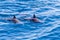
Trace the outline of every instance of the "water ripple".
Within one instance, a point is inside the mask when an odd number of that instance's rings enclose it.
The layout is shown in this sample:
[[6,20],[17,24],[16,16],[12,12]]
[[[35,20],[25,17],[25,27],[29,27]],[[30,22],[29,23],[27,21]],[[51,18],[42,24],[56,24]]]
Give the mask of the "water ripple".
[[[60,30],[59,32],[60,28],[60,3],[59,5],[60,1],[58,0],[0,0],[0,40],[60,40],[59,34],[60,36]],[[34,15],[32,14],[36,14],[37,18],[42,21],[44,22],[40,23],[36,23],[28,20],[22,20],[25,18],[30,18]],[[25,24],[20,24],[16,23],[16,24],[5,19],[12,18],[13,16],[14,14],[17,18],[17,20],[18,18],[20,22],[21,21]]]

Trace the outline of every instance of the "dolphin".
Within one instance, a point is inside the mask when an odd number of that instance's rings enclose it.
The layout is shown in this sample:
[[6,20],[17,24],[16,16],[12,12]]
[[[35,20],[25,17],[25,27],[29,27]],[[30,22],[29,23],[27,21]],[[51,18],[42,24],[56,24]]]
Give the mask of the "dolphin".
[[18,23],[23,24],[23,22],[22,22],[16,18],[15,14],[13,17],[14,18],[7,19],[8,21],[12,21],[14,23]]
[[35,14],[34,14],[32,18],[25,18],[26,20],[30,20],[34,22],[43,22],[37,18]]

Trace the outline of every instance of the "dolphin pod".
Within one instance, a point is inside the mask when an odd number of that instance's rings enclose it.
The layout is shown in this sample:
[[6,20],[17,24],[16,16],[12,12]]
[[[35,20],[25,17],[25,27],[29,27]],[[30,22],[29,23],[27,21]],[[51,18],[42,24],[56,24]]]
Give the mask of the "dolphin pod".
[[[35,22],[40,22],[42,21],[38,19],[35,14],[34,14],[32,18],[25,18],[25,20],[29,20]],[[12,19],[6,19],[13,22],[14,23],[24,23],[22,22],[16,18],[15,14]]]

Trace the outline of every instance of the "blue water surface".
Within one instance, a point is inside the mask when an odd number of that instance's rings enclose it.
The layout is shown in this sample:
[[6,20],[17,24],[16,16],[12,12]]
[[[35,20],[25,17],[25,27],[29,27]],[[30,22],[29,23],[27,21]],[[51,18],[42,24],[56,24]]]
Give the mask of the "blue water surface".
[[[0,0],[0,40],[60,40],[60,0]],[[24,20],[24,18],[28,18],[31,17],[31,19],[34,13],[40,21],[41,19],[41,22],[40,23],[32,22],[34,21]],[[13,16],[14,14],[17,18],[18,19],[22,22],[24,23],[22,24],[18,23],[14,23],[11,21],[6,20],[6,17],[8,19],[9,18],[13,18]]]

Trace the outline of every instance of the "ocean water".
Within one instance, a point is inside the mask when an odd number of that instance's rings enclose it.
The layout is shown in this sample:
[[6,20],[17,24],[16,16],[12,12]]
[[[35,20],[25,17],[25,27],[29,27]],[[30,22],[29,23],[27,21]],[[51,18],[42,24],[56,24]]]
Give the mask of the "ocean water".
[[[0,0],[0,40],[60,40],[60,0]],[[27,20],[23,20],[24,18],[28,18],[33,16],[33,14],[35,14],[39,20],[43,21],[44,22],[37,23]],[[18,19],[22,22],[24,23],[22,24],[14,23],[11,21],[5,20],[5,18],[12,18],[13,16],[14,14],[17,18]]]

